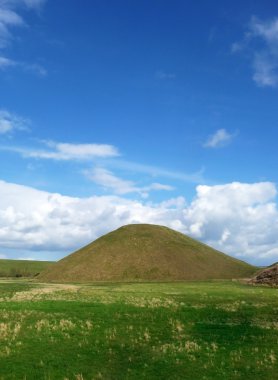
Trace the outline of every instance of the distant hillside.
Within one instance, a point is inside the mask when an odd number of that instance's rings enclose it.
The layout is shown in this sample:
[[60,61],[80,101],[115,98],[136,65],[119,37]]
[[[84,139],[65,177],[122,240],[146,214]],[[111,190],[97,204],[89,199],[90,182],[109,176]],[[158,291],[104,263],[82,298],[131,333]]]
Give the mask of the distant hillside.
[[95,241],[66,257],[44,271],[38,278],[43,281],[72,282],[107,281],[168,281],[191,280],[222,279],[227,279],[247,277],[253,274],[257,268],[226,255],[202,243],[176,231],[162,226],[143,224],[132,224],[120,228],[103,236]]
[[45,261],[38,261],[22,260],[18,260],[0,259],[0,277],[33,277],[37,275],[50,266],[55,262]]

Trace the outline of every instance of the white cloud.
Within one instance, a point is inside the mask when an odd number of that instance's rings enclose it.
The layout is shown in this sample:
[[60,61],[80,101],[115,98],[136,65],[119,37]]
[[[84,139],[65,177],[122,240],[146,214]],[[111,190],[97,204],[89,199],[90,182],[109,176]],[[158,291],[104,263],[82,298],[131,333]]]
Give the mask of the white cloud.
[[39,9],[45,4],[46,0],[23,0],[23,2],[28,8],[33,9]]
[[215,148],[222,147],[227,145],[232,141],[235,136],[235,134],[231,134],[224,129],[219,129],[211,136],[208,139],[204,144],[204,147]]
[[[254,260],[263,258],[278,245],[278,215],[276,202],[274,202],[277,192],[274,184],[266,182],[251,184],[233,183],[224,185],[212,186],[197,186],[197,197],[184,212],[185,223],[187,227],[187,231],[197,238],[200,238],[217,248],[223,250],[236,256]],[[272,254],[273,260],[278,257]]]
[[18,4],[18,2],[6,1],[1,1],[0,4],[0,47],[5,47],[10,41],[12,37],[12,34],[11,29],[14,27],[19,26],[23,26],[24,22],[22,18],[15,10],[15,9]]
[[271,20],[263,21],[255,17],[252,17],[250,24],[250,30],[253,36],[255,36],[262,37],[269,46],[273,46],[271,45],[274,44],[278,45],[278,18],[275,18]]
[[4,8],[4,7],[12,9],[26,7],[32,9],[37,8],[43,6],[46,2],[46,0],[0,0],[0,6]]
[[172,208],[181,209],[185,208],[186,204],[186,201],[184,197],[180,196],[177,197],[169,199],[160,203],[160,206],[163,208]]
[[47,76],[48,72],[46,68],[39,64],[31,64],[22,62],[18,62],[18,66],[20,66],[23,70],[31,72],[41,77],[43,77]]
[[150,191],[160,190],[164,190],[169,191],[174,189],[173,187],[168,185],[157,183],[153,183],[147,186],[137,186],[135,182],[128,180],[123,179],[116,176],[110,171],[104,168],[93,168],[95,169],[85,171],[85,175],[91,180],[95,183],[103,187],[108,190],[112,190],[113,193],[121,195],[131,193],[139,193],[142,197],[147,197]]
[[7,256],[5,254],[1,254],[0,252],[0,259],[7,259]]
[[262,21],[256,17],[252,17],[247,31],[245,37],[241,43],[237,42],[232,45],[232,52],[238,52],[247,51],[251,56],[253,69],[254,69],[253,79],[258,86],[265,87],[278,87],[278,19],[277,17],[270,20]]
[[0,135],[9,133],[15,130],[28,130],[28,127],[29,121],[25,119],[21,118],[16,115],[9,112],[5,110],[0,110]]
[[[23,19],[16,13],[13,10],[5,8],[2,7],[1,9],[0,7],[0,22],[3,26],[14,25],[20,25],[24,24]],[[0,5],[1,6],[1,3]]]
[[148,174],[154,177],[163,177],[177,180],[192,183],[199,184],[205,182],[203,175],[204,170],[203,168],[195,173],[191,173],[187,174],[187,173],[170,170],[162,168],[155,166],[143,164],[139,164],[134,162],[118,159],[112,162],[110,161],[109,163],[113,168],[126,170],[135,173],[143,173]]
[[[21,9],[34,10],[39,10],[46,1],[44,0],[0,0],[0,49],[5,49],[9,45],[10,45],[13,39],[14,28],[26,26],[26,24],[24,20],[19,13]],[[2,55],[0,58],[0,69],[7,69],[17,67],[22,69],[26,71],[31,71],[41,76],[45,76],[47,72],[45,68],[40,65],[36,63],[29,63],[18,61],[13,60],[6,57]]]
[[241,52],[243,50],[244,46],[244,44],[238,42],[234,42],[231,46],[231,52],[234,53]]
[[162,70],[158,71],[157,71],[155,75],[157,79],[164,80],[172,80],[176,78],[176,74],[172,73],[168,73]]
[[38,260],[34,257],[29,257],[31,256],[27,257],[21,256],[19,257],[17,257],[16,260],[24,260],[31,261],[35,261]]
[[117,148],[111,145],[105,144],[78,144],[60,143],[56,143],[55,146],[58,152],[58,155],[60,155],[66,159],[69,157],[69,159],[74,158],[82,158],[86,159],[92,157],[114,157],[119,155]]
[[278,18],[268,21],[264,22],[254,17],[253,17],[250,24],[250,31],[249,35],[253,38],[257,38],[264,42],[265,45],[263,49],[260,50],[254,54],[254,74],[253,78],[256,83],[260,86],[269,86],[276,87],[278,84]]
[[12,67],[16,67],[21,69],[25,71],[32,72],[37,75],[43,77],[47,75],[47,70],[42,66],[38,64],[31,64],[24,62],[15,61],[3,56],[0,56],[0,70],[5,70]]
[[152,184],[146,187],[146,189],[153,190],[162,190],[169,191],[174,190],[174,187],[169,185],[158,183],[152,183]]
[[254,73],[253,78],[257,85],[263,87],[268,86],[272,87],[276,87],[278,83],[278,70],[277,72],[278,63],[275,62],[271,59],[269,59],[269,56],[261,53],[255,55],[253,65],[254,69]]
[[125,194],[129,193],[136,192],[137,190],[135,186],[135,183],[131,181],[121,179],[121,178],[117,177],[110,171],[106,169],[102,168],[96,168],[89,171],[85,171],[86,176],[92,181],[97,184],[105,188],[113,191],[114,193],[119,194]]
[[89,242],[103,234],[122,225],[132,223],[151,223],[165,225],[197,238],[227,253],[252,262],[267,264],[278,260],[278,213],[275,199],[277,192],[274,184],[268,182],[249,184],[235,183],[213,186],[197,186],[195,199],[187,206],[181,197],[157,204],[129,200],[119,196],[94,196],[87,198],[75,198],[41,191],[31,188],[0,181],[0,251],[6,252],[12,249],[21,252],[25,252],[26,257],[33,256],[33,252],[41,252],[41,259],[48,259],[41,251],[69,252]]
[[[79,144],[59,143],[51,141],[42,141],[49,149],[29,148],[14,146],[0,146],[0,150],[14,152],[25,158],[61,160],[68,161],[72,160],[81,161],[91,160],[97,158],[106,158],[105,165],[110,168],[123,170],[128,172],[137,173],[144,173],[154,177],[162,177],[187,182],[196,184],[205,182],[203,176],[204,168],[194,173],[187,173],[172,171],[154,166],[148,165],[144,165],[124,160],[120,158],[119,159],[120,153],[115,146],[107,144]],[[172,186],[167,185],[154,182],[144,190],[146,191],[153,190],[173,190]],[[92,170],[88,170],[83,173],[89,178],[96,181],[101,185],[108,188],[111,187],[101,183],[100,172],[96,173]],[[115,179],[111,179],[111,172],[107,170],[106,177],[106,184],[116,183]],[[134,183],[124,183],[130,187],[134,188],[135,187]],[[110,174],[110,179],[108,183],[108,171]],[[144,189],[140,188],[139,192]],[[104,173],[102,173],[102,177],[104,177]]]
[[51,141],[47,142],[46,140],[45,144],[50,148],[47,150],[29,149],[13,147],[6,148],[1,146],[2,151],[3,149],[16,152],[22,155],[23,157],[27,157],[40,159],[63,160],[67,161],[72,160],[89,160],[94,158],[98,158],[117,157],[119,153],[116,147],[106,144],[81,144],[59,143]]
[[66,249],[70,250],[78,247],[112,229],[124,224],[146,220],[155,223],[162,223],[164,213],[172,213],[172,210],[162,210],[149,206],[145,206],[141,203],[114,196],[98,197],[93,197],[82,199],[63,196],[40,191],[27,187],[0,182],[0,195],[1,199],[0,218],[0,245],[7,248],[47,250],[53,249],[60,250]]
[[17,65],[17,62],[14,61],[5,57],[1,56],[0,57],[0,69],[2,69],[2,70],[7,68],[12,67]]
[[2,46],[2,48],[6,46],[12,37],[11,30],[12,27],[25,25],[24,24],[24,22],[20,15],[16,13],[13,9],[10,8],[10,4],[5,2],[0,3],[0,49]]

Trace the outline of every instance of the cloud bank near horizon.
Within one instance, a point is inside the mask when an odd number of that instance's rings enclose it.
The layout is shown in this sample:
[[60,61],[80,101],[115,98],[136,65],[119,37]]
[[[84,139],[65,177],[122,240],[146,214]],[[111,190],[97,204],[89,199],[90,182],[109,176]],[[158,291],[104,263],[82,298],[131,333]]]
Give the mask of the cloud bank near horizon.
[[56,251],[57,259],[104,234],[123,225],[131,223],[149,223],[165,225],[189,235],[231,255],[245,260],[252,263],[267,264],[278,260],[278,213],[275,199],[277,192],[275,185],[269,182],[247,184],[236,182],[222,185],[210,186],[200,185],[196,187],[196,196],[188,205],[183,197],[177,197],[161,203],[155,203],[132,200],[119,196],[94,196],[86,198],[70,197],[38,190],[30,187],[0,181],[0,253],[7,256],[6,252],[25,252],[26,256],[31,256],[35,252],[42,259],[48,259],[47,252]]

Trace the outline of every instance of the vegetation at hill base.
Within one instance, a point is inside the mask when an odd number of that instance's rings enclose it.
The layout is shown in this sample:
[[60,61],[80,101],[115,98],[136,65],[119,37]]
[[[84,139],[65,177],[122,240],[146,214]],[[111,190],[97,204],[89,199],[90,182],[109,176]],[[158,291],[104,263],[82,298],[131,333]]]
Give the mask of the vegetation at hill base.
[[120,228],[103,236],[74,253],[66,257],[45,270],[38,278],[42,281],[67,282],[112,281],[171,281],[192,280],[225,279],[248,277],[254,274],[257,268],[246,263],[229,256],[183,234],[166,227],[147,224],[132,224]]
[[258,284],[263,284],[273,286],[277,286],[278,284],[278,264],[276,263],[272,265],[262,269],[258,271],[250,281],[251,283]]
[[107,380],[144,379],[214,380],[233,379],[256,380],[264,378],[277,379],[278,363],[278,303],[277,290],[272,288],[246,285],[233,281],[218,281],[175,283],[148,283],[66,284],[42,284],[20,280],[16,281],[1,280],[0,285],[0,379],[7,380],[17,379],[35,380],[39,379],[56,380],[82,380],[103,379]]
[[47,261],[20,260],[0,259],[0,277],[34,277],[40,273],[48,267],[53,264],[53,262]]

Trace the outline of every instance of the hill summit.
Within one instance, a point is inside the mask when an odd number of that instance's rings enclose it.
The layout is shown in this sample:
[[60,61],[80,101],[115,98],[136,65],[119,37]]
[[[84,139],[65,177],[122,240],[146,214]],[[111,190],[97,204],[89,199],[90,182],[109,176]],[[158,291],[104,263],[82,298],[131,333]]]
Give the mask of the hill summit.
[[43,281],[68,282],[115,281],[170,281],[191,280],[224,279],[247,277],[254,273],[256,268],[242,261],[235,259],[181,233],[163,226],[144,224],[130,224],[122,227],[103,236],[86,246],[64,258],[45,270],[38,278]]

